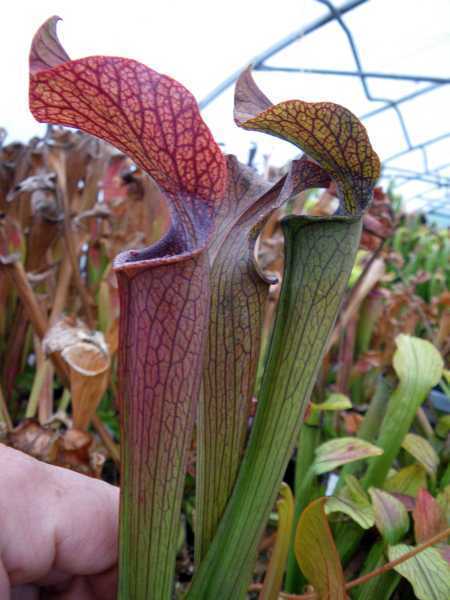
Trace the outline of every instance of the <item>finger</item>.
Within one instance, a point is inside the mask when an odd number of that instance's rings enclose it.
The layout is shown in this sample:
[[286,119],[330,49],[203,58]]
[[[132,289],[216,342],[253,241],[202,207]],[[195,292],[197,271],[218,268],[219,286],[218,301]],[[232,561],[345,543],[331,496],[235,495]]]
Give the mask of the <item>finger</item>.
[[0,597],[1,599],[10,600],[10,589],[8,577],[7,573],[1,561],[0,562]]
[[98,575],[92,576],[88,578],[89,586],[93,592],[95,600],[115,600],[117,593],[118,571],[117,567],[115,567],[104,573]]
[[[90,588],[84,577],[76,577],[72,582],[69,588],[62,592],[56,592],[46,591],[42,597],[46,600],[98,600]],[[111,600],[112,600],[112,596],[110,596]]]
[[68,573],[55,568],[52,568],[50,572],[44,577],[40,579],[35,581],[36,585],[43,587],[53,587],[58,588],[59,591],[62,591],[68,588],[73,578],[73,574]]
[[[26,585],[24,586],[20,586],[16,587],[11,590],[11,597],[10,595],[11,600],[39,600],[39,591],[37,587],[30,585]],[[3,599],[3,596],[0,597]]]
[[89,592],[90,596],[96,600],[112,600],[116,598],[117,582],[117,568],[115,567],[108,571],[100,574],[84,577],[82,586],[79,581],[80,577],[71,577],[69,580],[67,576],[63,578],[59,577],[60,581],[43,585],[43,599],[48,600],[66,598],[66,594],[73,594],[74,589],[80,593],[81,588],[85,595]]
[[10,448],[0,445],[0,515],[8,515],[1,519],[0,536],[0,558],[12,585],[39,581],[55,572],[77,575],[89,575],[109,570],[117,561],[118,489],[105,483],[68,470],[44,464]]

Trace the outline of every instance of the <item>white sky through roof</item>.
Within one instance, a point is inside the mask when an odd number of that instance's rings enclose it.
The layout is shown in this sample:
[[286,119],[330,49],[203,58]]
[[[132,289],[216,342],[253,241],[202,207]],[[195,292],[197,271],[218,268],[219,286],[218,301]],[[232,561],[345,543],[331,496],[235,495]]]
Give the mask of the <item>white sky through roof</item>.
[[[8,140],[24,140],[44,130],[30,115],[27,104],[28,69],[27,64],[29,46],[34,32],[45,19],[54,14],[60,15],[65,21],[59,25],[60,38],[71,57],[77,58],[94,54],[116,55],[133,58],[179,80],[200,100],[227,77],[277,41],[328,12],[326,6],[313,0],[230,0],[223,2],[201,0],[156,2],[132,0],[122,1],[17,0],[1,2],[0,13],[3,25],[0,46],[3,83],[0,98],[0,122],[9,132]],[[365,71],[450,78],[450,2],[446,0],[370,0],[342,17],[352,32]],[[379,102],[368,102],[358,78],[293,73],[259,72],[254,76],[266,94],[274,101],[299,98],[310,101],[329,100],[342,104],[360,116],[383,105]],[[297,41],[267,61],[267,65],[288,67],[355,71],[355,66],[345,34],[337,23],[333,22]],[[280,165],[298,154],[298,150],[290,144],[268,136],[239,130],[233,123],[232,112],[233,89],[228,89],[203,111],[204,117],[218,141],[223,143],[226,151],[237,154],[245,162],[252,141],[258,145],[257,162],[269,155],[271,164]],[[401,106],[412,146],[450,132],[450,85],[444,85]],[[375,149],[383,160],[404,150],[407,146],[394,110],[387,110],[364,121]],[[370,92],[375,96],[398,98],[430,84],[369,79]],[[450,163],[450,137],[427,149],[428,170]],[[421,207],[425,197],[412,198],[432,186],[412,180],[397,190],[410,199],[409,208]],[[420,150],[388,163],[395,169],[422,169],[424,158]],[[450,166],[441,170],[440,174],[450,177]],[[437,194],[439,199],[446,198],[442,188]],[[437,193],[432,191],[425,198],[433,198]],[[335,0],[337,6],[344,4]]]

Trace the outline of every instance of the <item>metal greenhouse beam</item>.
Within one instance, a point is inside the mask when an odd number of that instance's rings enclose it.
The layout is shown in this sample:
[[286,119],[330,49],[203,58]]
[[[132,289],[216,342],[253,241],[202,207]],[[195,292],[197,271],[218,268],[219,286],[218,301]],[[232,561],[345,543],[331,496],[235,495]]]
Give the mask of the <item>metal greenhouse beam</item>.
[[[279,52],[297,40],[317,30],[335,19],[335,17],[332,13],[328,13],[309,24],[293,32],[270,47],[250,61],[254,68],[258,68],[266,60]],[[207,106],[218,96],[231,86],[237,80],[243,69],[248,65],[245,65],[236,71],[215,88],[198,103],[201,110]],[[339,15],[343,15],[362,4],[366,3],[368,0],[352,0],[337,9]]]

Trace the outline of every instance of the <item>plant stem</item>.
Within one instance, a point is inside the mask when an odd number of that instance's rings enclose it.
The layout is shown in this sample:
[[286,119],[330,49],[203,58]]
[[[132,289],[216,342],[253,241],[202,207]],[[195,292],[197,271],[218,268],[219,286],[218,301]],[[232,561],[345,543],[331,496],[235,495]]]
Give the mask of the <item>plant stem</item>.
[[103,443],[109,452],[112,459],[116,465],[120,467],[120,450],[118,446],[114,441],[112,437],[107,428],[97,414],[94,414],[91,419],[92,424],[95,428],[101,439]]
[[47,323],[31,286],[26,275],[23,265],[19,260],[8,264],[1,264],[0,268],[4,269],[15,286],[18,294],[24,306],[28,317],[37,335],[42,339],[45,335],[47,327]]
[[272,336],[255,419],[250,439],[233,492],[212,543],[198,570],[188,594],[190,600],[206,600],[219,597],[223,600],[239,600],[245,597],[256,556],[258,543],[265,526],[294,446],[297,440],[307,403],[352,269],[361,231],[361,219],[344,217],[315,218],[290,216],[283,220],[286,248],[285,270],[281,295]]
[[384,273],[384,260],[379,258],[379,254],[381,251],[382,243],[373,254],[365,266],[361,274],[356,283],[351,290],[345,305],[338,320],[327,346],[327,353],[338,340],[341,333],[346,327],[352,316],[356,314],[362,303],[366,297],[382,276]]
[[65,305],[72,275],[72,266],[68,255],[65,255],[62,261],[58,276],[58,280],[49,321],[50,325],[53,325],[59,318],[63,312]]
[[288,552],[290,540],[290,534],[293,527],[294,499],[291,491],[288,485],[283,483],[280,492],[280,498],[277,503],[278,517],[278,526],[276,539],[264,580],[263,588],[260,596],[260,600],[278,600],[279,594],[281,589]]
[[[353,600],[372,600],[373,597],[379,600],[390,600],[395,590],[400,583],[401,577],[398,572],[391,570],[377,577],[375,577],[364,585],[359,587],[359,589],[354,591],[352,595]],[[384,565],[386,561],[384,553],[385,549],[385,545],[384,540],[380,539],[373,544],[364,560],[362,567],[359,572],[361,576],[365,575]]]
[[119,577],[118,598],[122,600],[172,599],[176,557],[179,541],[179,522],[186,470],[200,385],[205,336],[209,318],[209,256],[200,249],[196,254],[176,256],[171,259],[140,261],[135,268],[132,262],[116,259],[115,270],[118,278],[121,310],[119,353],[119,395],[121,423],[121,476]]
[[[367,411],[357,433],[357,437],[370,442],[374,442],[379,431],[386,409],[389,398],[392,392],[393,388],[388,379],[380,375],[376,387],[374,395],[370,403]],[[342,488],[346,476],[353,474],[360,468],[358,463],[349,463],[342,468],[336,490],[337,491]]]
[[11,417],[9,413],[8,407],[5,400],[2,388],[0,387],[0,421],[4,422],[8,430],[11,430],[13,427],[13,425]]
[[66,412],[70,402],[71,396],[70,390],[68,388],[64,388],[64,390],[58,405],[58,412]]
[[434,431],[423,408],[420,406],[416,414],[416,419],[417,423],[421,429],[427,439],[432,443],[435,438]]
[[[39,371],[44,370],[44,376],[39,386],[39,390],[36,392],[36,398],[39,423],[44,424],[51,418],[53,411],[53,384],[54,370],[53,366],[44,353],[41,342],[36,334],[34,334],[34,348],[36,360],[36,376]],[[33,396],[33,388],[31,394]]]
[[92,300],[81,278],[79,270],[76,248],[71,228],[70,219],[68,223],[65,215],[64,222],[64,230],[66,249],[71,262],[71,265],[75,283],[83,305],[85,314],[86,321],[90,329],[95,329],[95,320],[92,305]]
[[291,536],[285,586],[289,592],[295,592],[301,590],[305,581],[297,562],[294,551],[294,542],[296,526],[304,509],[316,497],[317,492],[316,478],[310,467],[313,463],[315,451],[320,442],[320,434],[319,423],[316,425],[310,425],[305,423],[300,432],[299,441],[297,451],[295,479],[295,507],[292,531]]
[[44,360],[38,367],[36,372],[28,402],[25,415],[26,418],[35,418],[39,402],[39,398],[47,377],[49,371],[50,365],[49,360]]
[[67,252],[67,255],[71,265],[75,284],[83,305],[86,321],[90,329],[95,330],[95,319],[90,295],[80,276],[78,261],[78,245],[72,227],[70,209],[66,183],[67,182],[66,159],[65,153],[61,159],[53,161],[53,166],[57,174],[61,201],[63,212],[63,226],[64,240]]
[[[25,308],[25,310],[37,336],[41,339],[45,336],[48,328],[47,320],[28,281],[23,265],[18,261],[8,264],[0,264],[0,268],[4,269],[16,287],[17,292]],[[59,353],[54,352],[48,356],[54,364],[57,371],[63,382],[67,382],[69,377],[68,370],[65,362]]]
[[363,487],[367,489],[371,486],[381,487],[401,447],[402,442],[411,427],[418,409],[426,398],[431,390],[440,380],[443,367],[443,358],[430,342],[401,334],[396,338],[397,350],[393,359],[393,364],[399,379],[399,384],[391,396],[378,434],[376,444],[383,449],[383,453],[371,462],[362,480]]

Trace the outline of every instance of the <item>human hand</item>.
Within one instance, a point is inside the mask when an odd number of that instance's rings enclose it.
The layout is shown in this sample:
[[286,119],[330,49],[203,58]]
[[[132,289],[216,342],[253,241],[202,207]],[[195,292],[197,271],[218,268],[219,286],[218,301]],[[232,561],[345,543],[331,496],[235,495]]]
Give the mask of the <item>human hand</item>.
[[113,600],[116,596],[117,570],[117,538],[119,490],[107,483],[84,476],[69,470],[42,463],[20,452],[0,444],[0,600],[11,600]]

